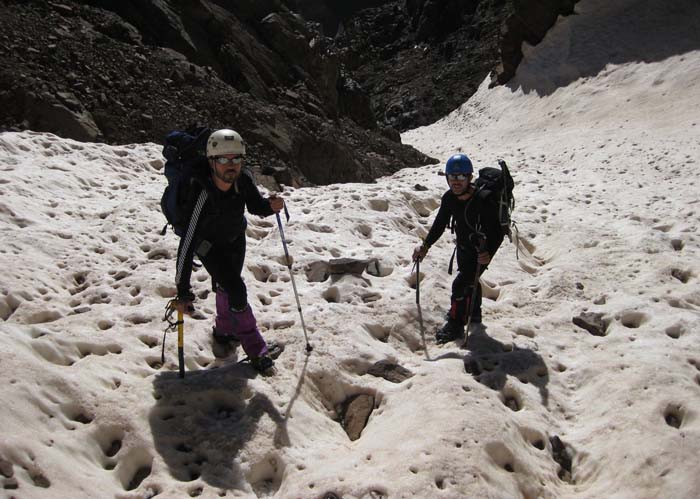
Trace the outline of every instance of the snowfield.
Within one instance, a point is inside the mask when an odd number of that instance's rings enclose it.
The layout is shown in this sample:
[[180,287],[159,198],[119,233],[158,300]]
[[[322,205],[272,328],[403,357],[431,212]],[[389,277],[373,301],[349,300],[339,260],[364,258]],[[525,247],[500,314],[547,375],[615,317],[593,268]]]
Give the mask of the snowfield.
[[[312,352],[308,354],[275,218],[249,217],[247,258],[243,275],[264,338],[286,344],[274,377],[257,377],[240,352],[224,360],[213,357],[210,337],[215,305],[210,281],[203,268],[192,274],[198,315],[185,321],[186,378],[177,376],[176,335],[168,334],[161,366],[164,308],[174,294],[176,235],[161,236],[160,195],[165,184],[159,145],[149,144],[114,146],[78,142],[35,132],[0,133],[0,360],[4,381],[1,387],[0,480],[5,498],[179,498],[388,499],[411,498],[696,498],[700,490],[700,166],[700,5],[695,1],[581,0],[574,16],[562,18],[538,47],[525,47],[525,58],[513,82],[489,90],[487,80],[466,104],[435,124],[405,133],[402,140],[443,161],[461,150],[481,168],[504,158],[515,178],[517,245],[506,240],[482,279],[485,329],[470,336],[468,344],[436,345],[433,336],[449,303],[451,235],[446,233],[420,266],[420,323],[411,253],[430,227],[446,185],[441,164],[403,171],[372,184],[344,184],[284,191],[292,219],[284,227]],[[358,439],[352,441],[341,424],[348,401],[361,394],[373,409]],[[363,274],[327,274],[326,261],[350,257],[370,262]],[[371,368],[382,360],[410,370],[408,379],[384,379]],[[572,322],[583,314],[599,314],[603,327],[596,335]]]

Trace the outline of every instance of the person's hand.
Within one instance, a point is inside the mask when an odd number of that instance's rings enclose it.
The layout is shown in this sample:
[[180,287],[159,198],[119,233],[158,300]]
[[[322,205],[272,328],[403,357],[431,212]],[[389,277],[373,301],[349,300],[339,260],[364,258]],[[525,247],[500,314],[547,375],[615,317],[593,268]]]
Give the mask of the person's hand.
[[278,213],[283,209],[284,205],[284,199],[280,197],[276,194],[272,194],[271,196],[270,194],[269,200],[270,206],[274,213]]
[[189,298],[177,298],[173,300],[173,308],[177,311],[189,316],[192,316],[195,311],[194,305],[193,304],[193,300]]
[[487,252],[479,252],[477,258],[478,263],[482,265],[486,265],[490,263],[491,257],[489,253]]
[[427,255],[428,249],[425,245],[421,244],[414,249],[412,259],[414,262],[418,261],[422,261],[425,256]]

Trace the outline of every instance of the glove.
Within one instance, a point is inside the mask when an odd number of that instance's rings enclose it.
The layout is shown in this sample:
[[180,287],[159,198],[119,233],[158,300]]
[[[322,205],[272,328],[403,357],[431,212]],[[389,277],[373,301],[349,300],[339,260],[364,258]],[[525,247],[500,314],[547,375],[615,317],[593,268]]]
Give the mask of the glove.
[[272,194],[271,196],[270,194],[269,200],[270,206],[273,211],[273,212],[278,213],[284,208],[284,199],[276,194]]
[[173,302],[173,307],[178,311],[190,316],[194,313],[195,309],[193,305],[193,301],[195,300],[195,296],[189,291],[187,292],[178,294],[178,295]]
[[423,244],[421,244],[414,249],[412,259],[414,262],[423,260],[427,254],[428,250],[428,247]]

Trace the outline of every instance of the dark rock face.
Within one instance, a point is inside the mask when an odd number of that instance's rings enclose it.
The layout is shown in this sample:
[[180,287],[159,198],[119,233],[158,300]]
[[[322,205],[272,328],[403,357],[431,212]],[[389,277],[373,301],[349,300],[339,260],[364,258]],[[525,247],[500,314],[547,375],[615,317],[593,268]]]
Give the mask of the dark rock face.
[[458,107],[470,97],[491,71],[496,83],[505,83],[512,77],[522,57],[521,46],[522,40],[535,45],[541,40],[558,16],[572,13],[575,0],[410,0],[347,2],[343,9],[334,0],[312,0],[309,7],[301,7],[303,14],[322,23],[327,33],[336,34],[334,42],[342,61],[371,97],[373,113],[381,127],[391,127],[401,131],[432,123]]
[[508,9],[508,14],[504,23],[500,45],[501,61],[497,67],[495,77],[492,84],[504,84],[512,78],[523,56],[521,48],[523,40],[531,45],[536,45],[542,40],[559,15],[571,15],[574,11],[574,7],[578,0],[521,0],[513,3]]
[[[151,141],[161,142],[168,130],[196,123],[237,129],[243,135],[249,152],[248,163],[269,187],[279,183],[302,185],[352,181],[367,182],[407,166],[418,166],[432,162],[431,158],[378,132],[367,94],[347,76],[341,76],[341,62],[312,22],[308,23],[277,0],[235,2],[146,0],[139,2],[104,0],[50,2],[9,0],[0,11],[0,128],[48,131],[71,138],[116,143]],[[271,175],[261,175],[263,165]]]
[[371,96],[373,112],[381,126],[389,126],[401,131],[431,123],[455,109],[472,95],[486,76],[498,63],[498,41],[500,29],[501,9],[493,6],[494,1],[430,0],[387,1],[382,5],[357,12],[344,21],[335,42],[344,63]]
[[62,0],[3,0],[0,16],[0,129],[29,129],[52,132],[73,139],[113,143],[161,141],[169,130],[196,123],[237,129],[245,138],[249,155],[247,162],[267,186],[356,181],[368,182],[402,168],[430,163],[434,160],[400,143],[399,131],[431,123],[459,106],[473,93],[489,71],[499,68],[497,82],[507,81],[520,59],[520,41],[538,42],[559,13],[571,12],[574,0],[359,0],[351,3],[338,0],[189,0]]

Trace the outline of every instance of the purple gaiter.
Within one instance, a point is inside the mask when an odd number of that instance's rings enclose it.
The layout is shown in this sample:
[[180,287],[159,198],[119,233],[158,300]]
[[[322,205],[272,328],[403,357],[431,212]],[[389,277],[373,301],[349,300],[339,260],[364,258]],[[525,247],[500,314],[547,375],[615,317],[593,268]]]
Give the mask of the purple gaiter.
[[249,304],[244,312],[232,312],[229,308],[229,303],[228,296],[224,290],[218,287],[216,295],[216,325],[217,333],[223,335],[233,335],[238,338],[245,353],[251,358],[261,356],[268,353],[266,344],[256,325],[256,320]]

